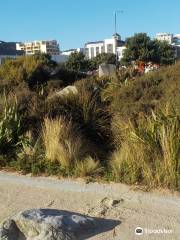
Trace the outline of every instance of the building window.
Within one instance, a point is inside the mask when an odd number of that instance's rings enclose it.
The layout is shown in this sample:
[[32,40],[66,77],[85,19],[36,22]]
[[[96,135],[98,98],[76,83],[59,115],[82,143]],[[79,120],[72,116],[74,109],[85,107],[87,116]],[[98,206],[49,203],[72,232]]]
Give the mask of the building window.
[[86,58],[89,58],[89,48],[85,48],[85,54]]
[[107,44],[107,53],[113,53],[113,44]]
[[94,47],[91,47],[91,58],[94,57]]
[[105,51],[105,47],[103,46],[101,46],[101,53],[104,53]]
[[99,47],[96,47],[96,57],[99,53]]

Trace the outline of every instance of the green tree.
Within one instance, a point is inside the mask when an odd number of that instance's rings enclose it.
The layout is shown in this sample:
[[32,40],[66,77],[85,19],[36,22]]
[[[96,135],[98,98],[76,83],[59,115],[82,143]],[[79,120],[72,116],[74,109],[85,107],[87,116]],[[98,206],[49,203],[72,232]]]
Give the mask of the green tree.
[[100,64],[104,63],[109,64],[116,64],[116,55],[112,53],[101,53],[103,54],[99,54],[94,58],[90,61],[91,65],[92,70],[93,69],[97,69],[98,68]]
[[126,40],[126,47],[122,61],[124,63],[130,63],[133,61],[140,61],[149,62],[149,61],[162,64],[169,64],[173,62],[174,60],[174,52],[173,47],[166,42],[161,42],[157,40],[151,40],[149,36],[148,37],[146,33],[138,33],[131,37]]
[[68,69],[69,70],[78,71],[76,72],[83,71],[87,71],[89,67],[89,61],[86,59],[84,54],[80,52],[73,52],[75,53],[71,53],[71,55],[70,55],[68,60],[66,64],[66,66]]

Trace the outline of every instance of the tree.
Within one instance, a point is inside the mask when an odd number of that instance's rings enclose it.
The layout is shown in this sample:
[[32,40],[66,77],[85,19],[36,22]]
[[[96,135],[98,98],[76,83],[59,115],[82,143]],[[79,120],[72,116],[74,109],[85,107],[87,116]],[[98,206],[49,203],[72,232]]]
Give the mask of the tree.
[[68,60],[66,64],[66,66],[69,70],[78,71],[76,72],[83,71],[87,71],[89,66],[89,63],[87,59],[86,59],[84,54],[80,52],[73,52],[75,53],[71,53],[71,55],[70,55]]
[[150,61],[155,63],[164,64],[169,64],[173,62],[174,60],[174,54],[173,47],[166,42],[161,42],[157,40],[151,40],[149,36],[148,37],[146,33],[138,33],[131,37],[126,40],[126,47],[122,61],[124,63],[130,63],[133,61],[139,61],[148,62]]
[[116,55],[112,53],[101,53],[103,54],[99,54],[94,58],[90,61],[91,67],[92,69],[96,69],[98,68],[100,64],[104,63],[109,64],[116,64]]

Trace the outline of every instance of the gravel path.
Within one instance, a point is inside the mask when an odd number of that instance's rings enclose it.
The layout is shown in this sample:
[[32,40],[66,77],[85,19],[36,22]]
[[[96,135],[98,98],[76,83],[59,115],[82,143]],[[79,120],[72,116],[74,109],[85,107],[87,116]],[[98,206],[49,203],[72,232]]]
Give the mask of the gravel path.
[[[160,240],[158,239],[176,240],[180,239],[180,193],[171,193],[164,191],[143,192],[138,190],[134,191],[128,186],[121,184],[105,184],[91,183],[87,184],[82,181],[75,181],[70,179],[64,180],[60,180],[53,178],[22,176],[14,173],[0,172],[0,222],[5,218],[13,215],[22,210],[34,208],[54,208],[76,212],[106,219],[120,220],[120,224],[110,231],[99,234],[90,238],[92,240],[122,240],[151,239]],[[134,233],[136,227],[142,227],[144,232],[142,236],[139,236]]]

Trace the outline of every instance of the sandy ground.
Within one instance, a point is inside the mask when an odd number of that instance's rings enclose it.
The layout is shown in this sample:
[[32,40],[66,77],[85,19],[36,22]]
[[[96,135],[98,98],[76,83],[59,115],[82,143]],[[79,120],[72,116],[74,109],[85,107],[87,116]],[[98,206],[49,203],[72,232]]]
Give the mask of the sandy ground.
[[[0,172],[0,223],[4,219],[15,214],[19,211],[35,208],[52,208],[76,212],[98,218],[103,218],[105,225],[112,225],[109,229],[104,225],[98,233],[87,239],[96,240],[112,240],[110,239],[121,240],[152,239],[155,240],[161,239],[176,240],[180,240],[180,195],[177,193],[171,193],[164,191],[143,192],[139,190],[134,190],[128,186],[121,184],[105,184],[91,183],[87,184],[82,181],[75,181],[70,179],[60,180],[53,178],[23,176],[13,173]],[[135,227],[142,227],[144,232],[141,236],[135,234]],[[153,233],[156,229],[160,233]]]

